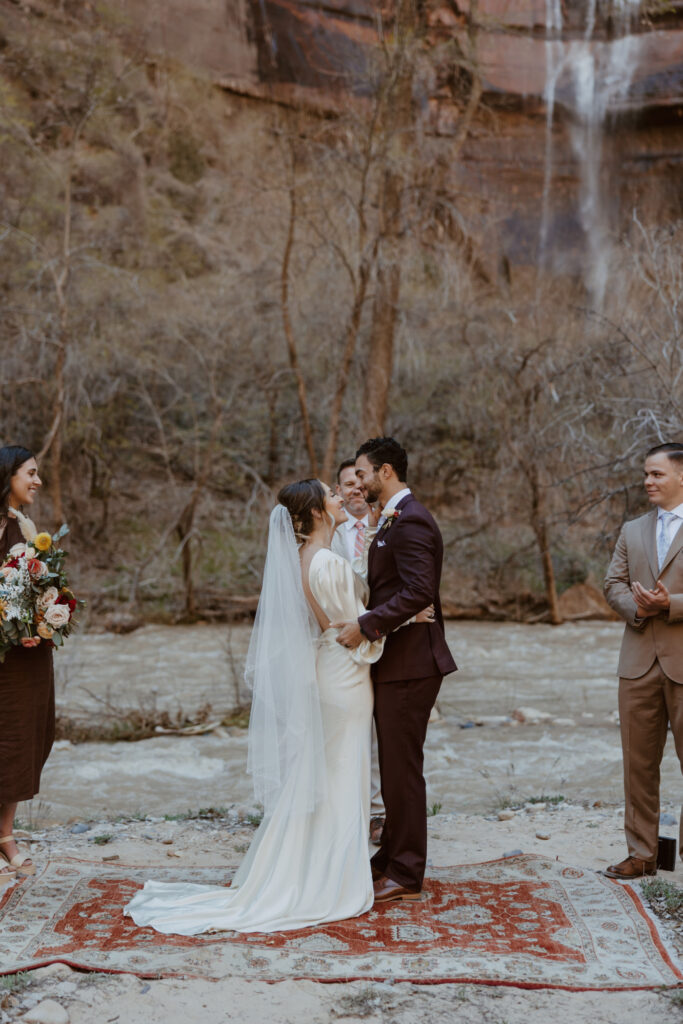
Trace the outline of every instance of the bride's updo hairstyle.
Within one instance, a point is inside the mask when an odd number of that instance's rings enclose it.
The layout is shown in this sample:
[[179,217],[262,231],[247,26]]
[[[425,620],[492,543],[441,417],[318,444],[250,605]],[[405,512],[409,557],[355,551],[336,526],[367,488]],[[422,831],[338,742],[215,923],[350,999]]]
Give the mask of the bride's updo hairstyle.
[[278,494],[278,502],[286,508],[290,515],[295,535],[299,541],[305,541],[313,530],[314,526],[313,510],[316,509],[324,514],[326,496],[322,485],[319,480],[313,478],[294,482],[283,487]]

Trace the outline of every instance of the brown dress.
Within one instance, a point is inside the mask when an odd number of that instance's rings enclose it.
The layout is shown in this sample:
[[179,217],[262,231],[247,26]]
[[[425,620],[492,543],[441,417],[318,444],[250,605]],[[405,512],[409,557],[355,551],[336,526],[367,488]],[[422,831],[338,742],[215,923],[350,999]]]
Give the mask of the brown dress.
[[[15,803],[31,799],[39,790],[41,771],[49,755],[55,736],[55,708],[52,648],[43,640],[36,648],[14,647],[6,653],[4,662],[0,663],[0,804]],[[10,547],[23,540],[17,521],[9,519],[0,541],[0,561],[4,560]],[[1,531],[4,520],[0,520]]]

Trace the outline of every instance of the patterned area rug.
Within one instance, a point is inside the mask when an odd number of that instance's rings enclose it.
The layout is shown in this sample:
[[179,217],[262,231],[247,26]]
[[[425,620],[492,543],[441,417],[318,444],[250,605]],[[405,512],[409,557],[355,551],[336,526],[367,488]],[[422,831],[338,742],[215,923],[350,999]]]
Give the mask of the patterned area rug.
[[191,938],[163,935],[137,928],[120,910],[149,875],[161,880],[228,884],[232,871],[202,868],[143,868],[66,859],[48,863],[42,872],[5,890],[0,901],[0,974],[60,961],[81,969],[134,973],[142,977],[195,976],[214,979],[235,976],[272,981],[288,978],[334,981],[387,978],[421,983],[466,982],[582,990],[644,988],[678,984],[683,977],[633,889],[593,873],[530,854],[504,860],[433,870],[421,902],[384,905],[359,918],[305,930],[268,935],[220,933]]

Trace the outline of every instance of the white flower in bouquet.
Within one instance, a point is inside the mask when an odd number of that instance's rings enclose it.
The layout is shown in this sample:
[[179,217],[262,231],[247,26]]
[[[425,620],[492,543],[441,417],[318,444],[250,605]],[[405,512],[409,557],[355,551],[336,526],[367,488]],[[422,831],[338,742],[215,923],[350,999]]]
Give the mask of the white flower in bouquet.
[[32,621],[32,592],[31,581],[25,559],[21,558],[18,567],[11,570],[12,574],[9,578],[6,574],[0,589],[0,595],[3,599],[4,607],[3,618],[7,620],[14,620],[26,622]]
[[68,624],[70,617],[70,613],[68,605],[62,604],[51,604],[45,612],[45,621],[55,629],[59,629]]
[[8,551],[7,558],[17,558],[19,559],[24,558],[29,559],[35,557],[37,553],[35,548],[29,544],[20,542],[16,544]]
[[36,606],[39,611],[45,612],[49,607],[55,603],[59,595],[56,587],[50,586],[45,589],[36,599]]

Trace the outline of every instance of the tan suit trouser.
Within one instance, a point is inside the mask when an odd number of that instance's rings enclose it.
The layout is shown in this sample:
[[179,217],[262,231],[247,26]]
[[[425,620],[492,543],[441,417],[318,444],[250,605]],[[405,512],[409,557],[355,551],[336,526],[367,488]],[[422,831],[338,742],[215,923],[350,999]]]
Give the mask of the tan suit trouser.
[[[683,772],[683,684],[675,683],[666,675],[656,660],[647,673],[636,679],[619,678],[619,710],[624,769],[625,811],[624,825],[629,854],[645,861],[655,861],[657,856],[660,807],[660,767],[667,736],[667,727],[670,722],[679,761]],[[683,808],[679,826],[679,851],[683,857]]]

